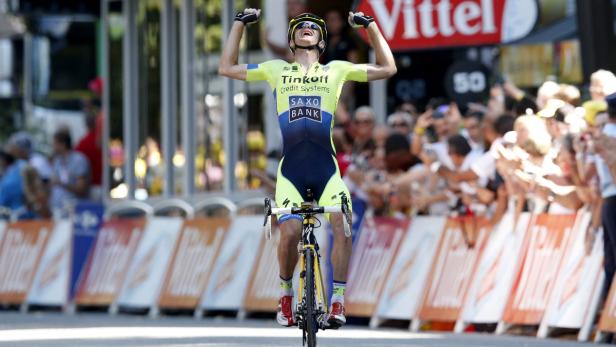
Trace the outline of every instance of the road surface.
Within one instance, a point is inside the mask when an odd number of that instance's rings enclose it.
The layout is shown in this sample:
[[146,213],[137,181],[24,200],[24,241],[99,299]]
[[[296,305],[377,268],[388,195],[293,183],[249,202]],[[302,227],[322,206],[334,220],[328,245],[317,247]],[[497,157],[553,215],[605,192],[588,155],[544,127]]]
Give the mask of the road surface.
[[[197,320],[187,317],[164,317],[153,319],[144,316],[124,315],[111,316],[105,313],[80,313],[73,315],[58,313],[33,313],[23,314],[12,312],[0,311],[0,346],[33,347],[62,346],[75,347],[144,346],[188,347],[277,346],[301,346],[301,332],[295,328],[283,328],[276,326],[273,321],[264,319],[254,319],[240,320],[228,318],[208,318]],[[372,330],[364,326],[348,326],[340,330],[320,332],[318,336],[318,346],[346,346],[361,347],[365,346],[460,347],[554,347],[599,346],[556,339],[541,340],[527,337],[497,336],[486,334],[469,334],[459,335],[436,333],[411,333],[402,329],[384,329]]]

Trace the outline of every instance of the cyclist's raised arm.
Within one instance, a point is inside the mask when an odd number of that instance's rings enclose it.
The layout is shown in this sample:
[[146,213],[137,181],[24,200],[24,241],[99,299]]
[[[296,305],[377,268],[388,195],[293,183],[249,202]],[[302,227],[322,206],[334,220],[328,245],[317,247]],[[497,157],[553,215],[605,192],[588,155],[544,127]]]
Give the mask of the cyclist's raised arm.
[[388,78],[394,75],[397,71],[393,54],[389,46],[372,17],[364,15],[362,12],[355,13],[349,12],[349,23],[355,27],[363,26],[367,31],[370,42],[371,42],[375,52],[376,64],[367,64],[367,77],[368,81]]
[[237,14],[226,42],[224,45],[218,69],[219,74],[231,78],[241,80],[246,80],[247,70],[247,64],[238,64],[239,48],[245,25],[259,21],[261,10],[259,9],[246,9],[237,13]]

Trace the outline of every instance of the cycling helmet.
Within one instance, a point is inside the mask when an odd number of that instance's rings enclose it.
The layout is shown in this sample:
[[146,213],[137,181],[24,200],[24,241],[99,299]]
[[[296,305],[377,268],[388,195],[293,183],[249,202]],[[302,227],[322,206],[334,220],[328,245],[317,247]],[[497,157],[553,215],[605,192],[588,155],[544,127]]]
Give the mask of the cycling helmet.
[[[327,31],[325,21],[320,17],[314,14],[310,13],[303,13],[292,18],[289,23],[288,32],[288,43],[293,39],[293,35],[295,30],[301,22],[312,22],[316,24],[319,28],[321,35],[321,41],[327,42]],[[299,48],[308,49],[318,49],[320,53],[323,53],[325,47],[323,44],[323,48],[319,47],[317,42],[317,45],[307,46],[300,46],[296,44],[295,46]],[[291,48],[292,52],[295,49]]]

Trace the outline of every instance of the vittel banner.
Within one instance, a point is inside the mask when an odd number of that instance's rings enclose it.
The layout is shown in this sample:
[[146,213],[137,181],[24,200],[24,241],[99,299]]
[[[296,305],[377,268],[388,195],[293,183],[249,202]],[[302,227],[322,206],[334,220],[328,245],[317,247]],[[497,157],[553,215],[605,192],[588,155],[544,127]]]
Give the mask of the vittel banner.
[[478,45],[486,45],[510,42],[527,36],[535,25],[538,15],[538,8],[535,0],[361,0],[356,11],[361,11],[374,17],[382,32],[392,49],[399,50],[453,46]]

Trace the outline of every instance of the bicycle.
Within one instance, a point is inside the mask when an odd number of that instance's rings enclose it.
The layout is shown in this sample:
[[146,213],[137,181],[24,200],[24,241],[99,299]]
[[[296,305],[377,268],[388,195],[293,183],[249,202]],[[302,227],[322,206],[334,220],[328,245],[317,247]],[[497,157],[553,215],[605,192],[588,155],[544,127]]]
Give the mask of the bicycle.
[[351,217],[347,197],[342,195],[340,206],[319,206],[313,205],[311,193],[309,189],[306,196],[312,201],[304,202],[298,207],[272,208],[270,199],[265,198],[265,213],[264,230],[267,239],[271,239],[271,214],[297,214],[303,216],[302,231],[302,237],[298,246],[300,266],[300,274],[298,290],[298,299],[295,316],[298,326],[303,332],[303,345],[310,347],[316,346],[316,334],[319,329],[324,330],[330,328],[327,322],[329,307],[325,294],[320,264],[319,246],[314,233],[314,229],[322,225],[315,215],[326,213],[343,213],[345,217],[344,224],[345,237],[351,237]]

